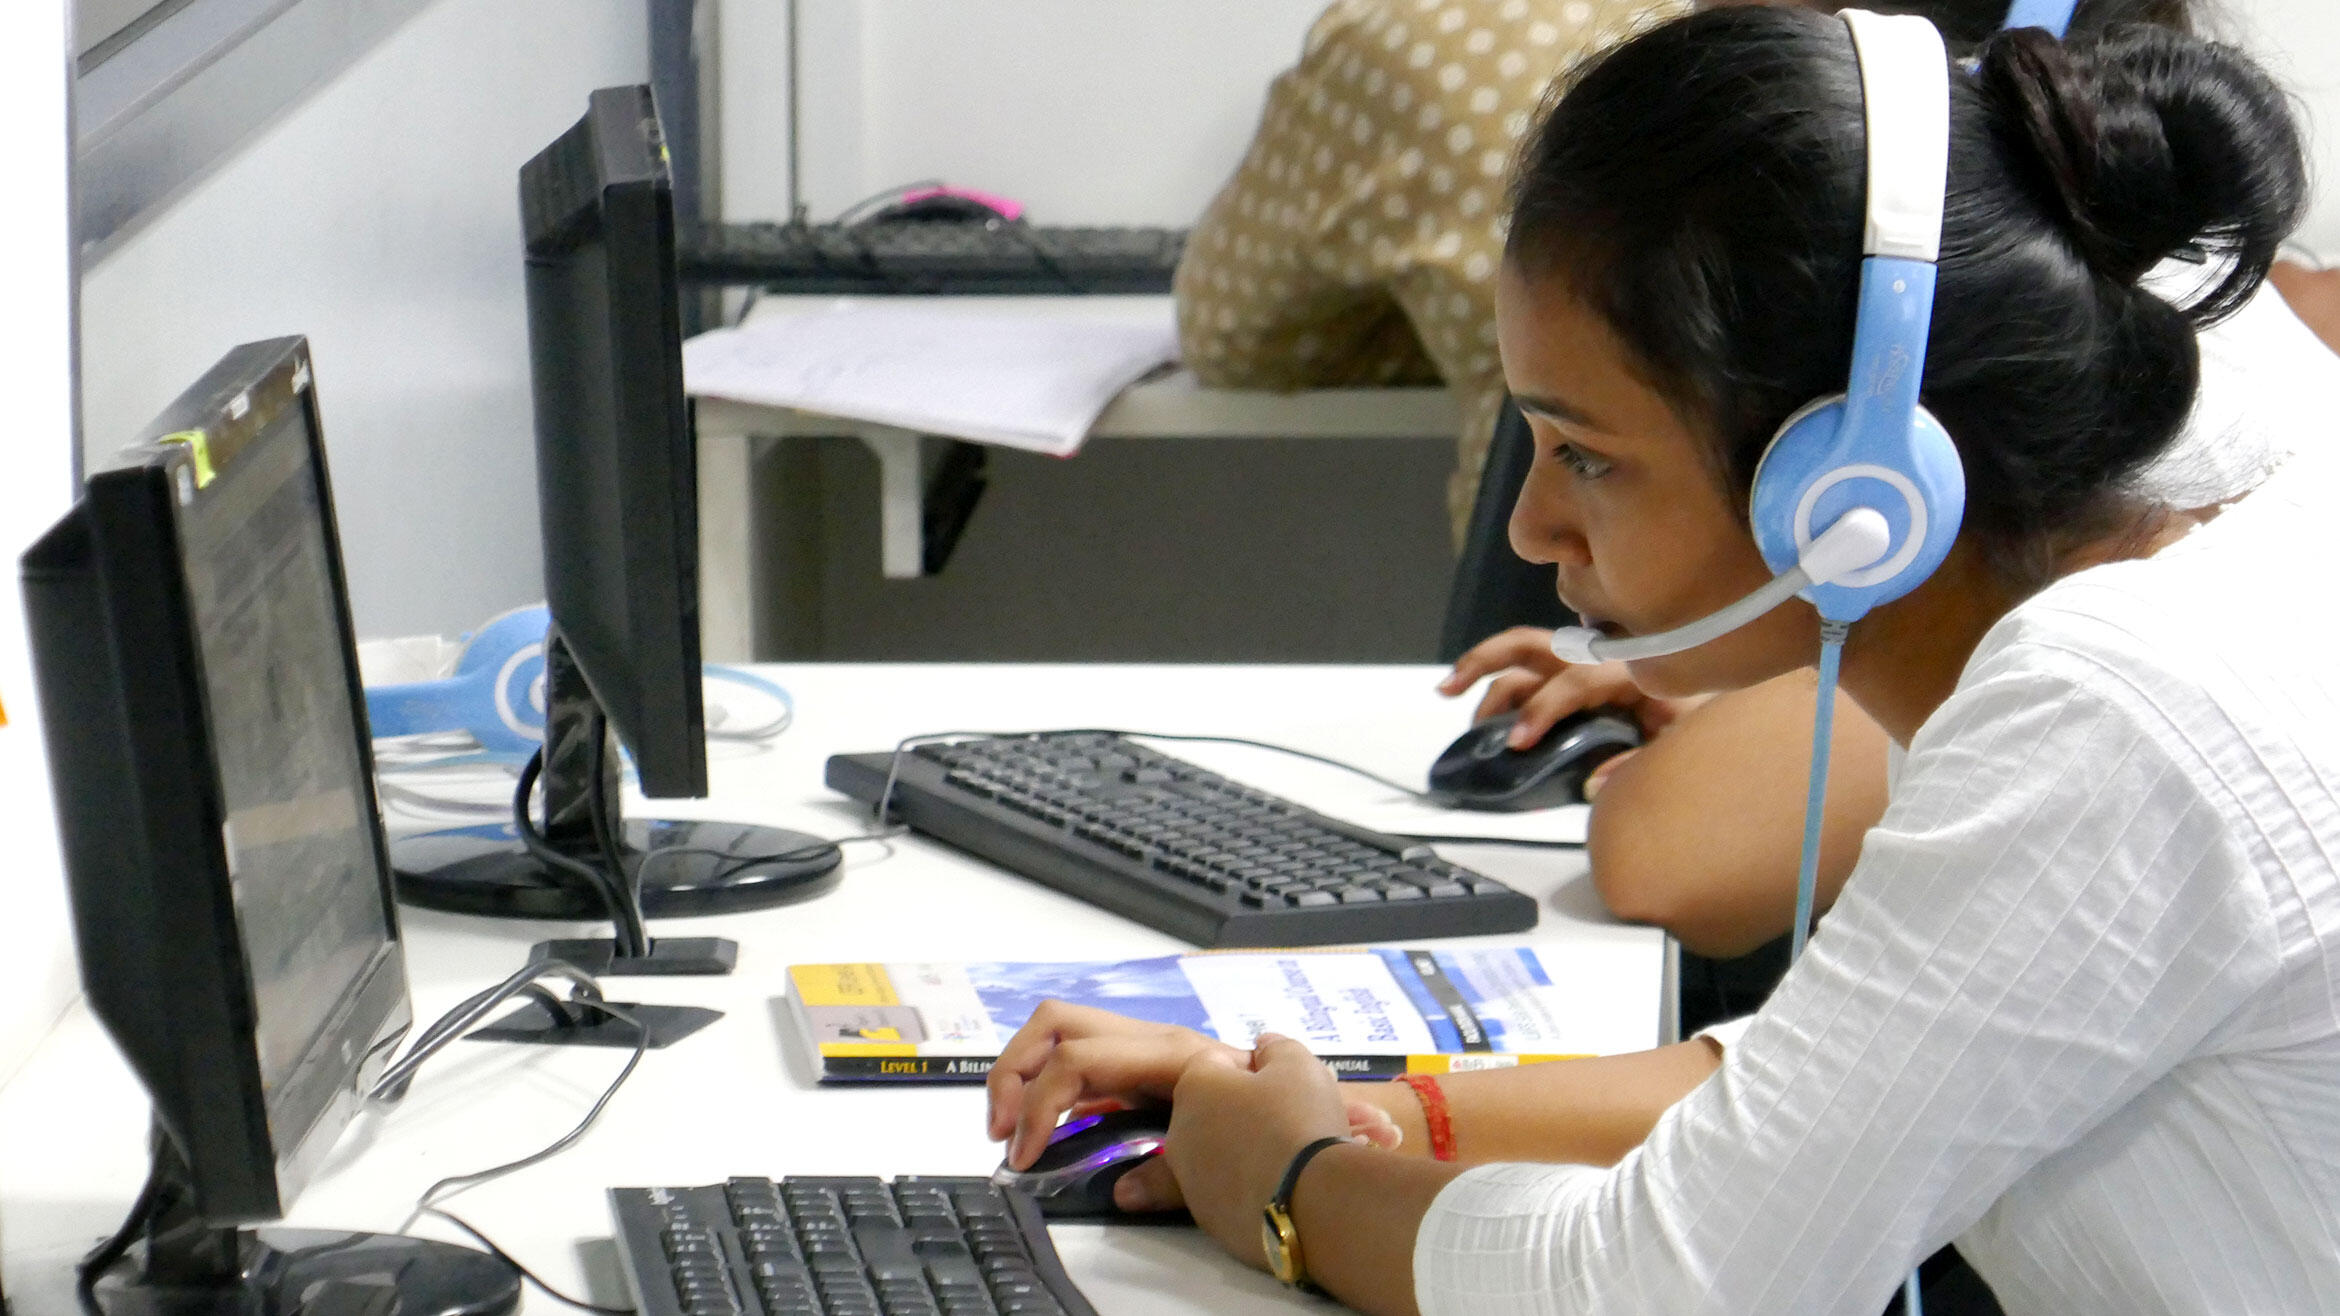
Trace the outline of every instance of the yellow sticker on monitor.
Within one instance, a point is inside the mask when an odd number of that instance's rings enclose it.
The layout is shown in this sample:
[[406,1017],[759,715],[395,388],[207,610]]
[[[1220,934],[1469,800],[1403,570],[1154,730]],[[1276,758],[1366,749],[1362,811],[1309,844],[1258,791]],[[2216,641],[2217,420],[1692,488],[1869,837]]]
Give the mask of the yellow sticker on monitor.
[[206,431],[198,429],[177,432],[163,436],[159,442],[185,444],[190,450],[198,489],[206,487],[214,480],[216,472],[212,464]]

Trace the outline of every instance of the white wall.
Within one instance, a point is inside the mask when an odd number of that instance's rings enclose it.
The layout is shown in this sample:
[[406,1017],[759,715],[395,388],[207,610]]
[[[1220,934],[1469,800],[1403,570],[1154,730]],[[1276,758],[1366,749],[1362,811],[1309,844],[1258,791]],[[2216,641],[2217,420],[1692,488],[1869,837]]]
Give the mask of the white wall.
[[9,419],[0,434],[0,657],[0,701],[8,720],[0,729],[0,921],[8,928],[7,951],[0,955],[0,1081],[4,1081],[70,1003],[74,993],[64,911],[64,890],[16,573],[18,555],[71,503],[72,416],[65,0],[16,0],[0,7],[0,120],[10,124],[12,161],[9,203],[0,209],[0,395],[9,398]]
[[[934,175],[998,190],[1032,204],[1039,222],[1176,224],[1189,221],[1233,166],[1251,132],[1268,78],[1291,63],[1320,0],[798,0],[801,17],[804,127],[801,144],[805,199],[817,219],[888,185]],[[2333,0],[2199,0],[2217,28],[2240,39],[2293,89],[2309,122],[2318,200],[2300,236],[2329,262],[2340,263],[2340,4]],[[787,215],[785,0],[725,0],[722,15],[724,210],[732,218],[778,218]]]
[[357,627],[362,635],[455,632],[541,593],[516,181],[518,165],[582,115],[590,88],[647,78],[646,26],[641,0],[439,0],[284,117],[159,218],[86,271],[82,284],[84,441],[94,469],[227,348],[250,339],[304,332],[314,348]]
[[[1323,0],[800,0],[804,198],[817,219],[892,184],[934,176],[1007,194],[1028,204],[1037,223],[1189,223],[1230,173],[1252,134],[1269,79],[1293,62]],[[778,218],[787,215],[785,0],[726,0],[722,12],[724,210],[732,218]]]
[[2298,234],[2299,243],[2327,265],[2340,265],[2340,4],[2332,0],[2224,0],[2237,38],[2292,90],[2308,133],[2308,155],[2316,199]]

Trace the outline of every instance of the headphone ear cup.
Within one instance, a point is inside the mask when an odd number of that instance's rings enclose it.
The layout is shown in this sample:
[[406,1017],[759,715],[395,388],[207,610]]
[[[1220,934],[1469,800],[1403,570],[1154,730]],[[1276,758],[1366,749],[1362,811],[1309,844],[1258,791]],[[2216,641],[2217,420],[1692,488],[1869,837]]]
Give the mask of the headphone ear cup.
[[381,737],[460,731],[473,736],[485,754],[523,759],[541,744],[545,725],[544,638],[549,626],[549,611],[540,604],[501,614],[475,630],[458,656],[454,675],[446,680],[373,688],[366,692],[372,734]]
[[472,697],[464,711],[462,725],[488,753],[525,757],[542,743],[546,717],[544,642],[550,623],[549,609],[540,604],[515,609],[493,618],[476,631],[457,660],[457,674],[472,682]]
[[1791,416],[1774,437],[1758,467],[1750,498],[1750,524],[1767,565],[1777,573],[1793,568],[1810,542],[1852,508],[1869,506],[1884,515],[1891,529],[1890,550],[1882,561],[1833,583],[1799,591],[1827,617],[1848,621],[1910,592],[1927,579],[1946,557],[1963,519],[1965,480],[1955,443],[1931,413],[1919,407],[1905,431],[1880,442],[1845,433],[1845,400],[1840,396],[1819,399]]

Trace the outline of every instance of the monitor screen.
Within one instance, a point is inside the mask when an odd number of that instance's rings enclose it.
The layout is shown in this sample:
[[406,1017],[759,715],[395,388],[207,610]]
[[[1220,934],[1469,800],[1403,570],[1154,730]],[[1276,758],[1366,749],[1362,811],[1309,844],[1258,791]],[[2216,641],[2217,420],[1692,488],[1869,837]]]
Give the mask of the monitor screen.
[[363,735],[351,708],[342,660],[339,611],[306,407],[286,406],[179,514],[179,532],[225,812],[222,837],[257,1014],[256,1036],[262,1085],[276,1094],[392,935],[376,875],[382,865],[364,763],[351,749]]

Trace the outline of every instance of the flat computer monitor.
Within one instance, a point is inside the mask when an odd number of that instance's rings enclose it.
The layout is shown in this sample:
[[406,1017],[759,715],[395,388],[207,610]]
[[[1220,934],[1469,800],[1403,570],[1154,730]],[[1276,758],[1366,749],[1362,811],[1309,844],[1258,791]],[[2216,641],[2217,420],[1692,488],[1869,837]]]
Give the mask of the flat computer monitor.
[[637,899],[641,917],[720,914],[781,904],[825,891],[839,876],[837,849],[812,835],[727,823],[621,819],[611,732],[632,756],[645,797],[704,797],[709,789],[699,644],[696,443],[683,382],[672,194],[663,137],[648,87],[624,86],[592,92],[587,114],[519,171],[545,584],[553,624],[547,638],[541,839],[524,837],[516,826],[460,828],[398,840],[393,853],[402,897],[417,906],[532,919],[619,916],[621,937],[608,962],[578,943],[559,943],[561,956],[603,971],[708,971],[682,955],[666,962],[625,944],[622,903]]
[[23,583],[86,999],[153,1099],[153,1174],[142,1203],[145,1255],[137,1275],[106,1290],[118,1311],[294,1310],[294,1306],[211,1306],[265,1284],[294,1297],[321,1285],[389,1285],[403,1297],[455,1301],[403,1310],[499,1312],[518,1302],[513,1272],[483,1253],[404,1237],[246,1229],[281,1217],[340,1136],[411,1023],[400,930],[382,833],[309,354],[301,338],[238,347],[174,403],[116,468],[90,477],[80,502],[23,556]]

